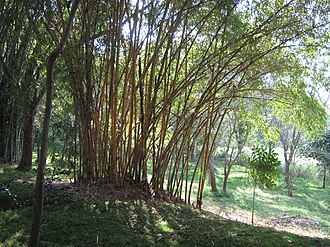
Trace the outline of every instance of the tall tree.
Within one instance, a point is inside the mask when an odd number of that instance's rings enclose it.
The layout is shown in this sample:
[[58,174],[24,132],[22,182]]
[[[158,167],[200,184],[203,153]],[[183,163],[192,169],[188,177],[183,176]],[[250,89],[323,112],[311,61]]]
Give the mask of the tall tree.
[[41,151],[36,182],[36,200],[34,208],[34,213],[32,225],[30,234],[29,243],[30,247],[38,246],[43,209],[44,185],[44,173],[46,164],[48,145],[48,134],[50,122],[52,107],[53,81],[53,75],[54,65],[58,57],[62,51],[67,41],[74,17],[79,5],[79,0],[73,2],[68,20],[62,35],[60,41],[57,45],[56,49],[51,52],[48,59],[47,64],[46,98],[46,106],[43,124],[41,144]]

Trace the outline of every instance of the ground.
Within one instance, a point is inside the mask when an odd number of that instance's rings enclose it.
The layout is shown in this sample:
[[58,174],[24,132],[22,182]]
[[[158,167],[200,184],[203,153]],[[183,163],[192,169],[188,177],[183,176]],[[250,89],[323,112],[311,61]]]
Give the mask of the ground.
[[[325,231],[318,231],[318,224],[325,225],[327,221],[319,223],[313,217],[309,218],[303,215],[291,214],[285,217],[262,218],[261,214],[257,217],[255,227],[251,227],[249,214],[237,207],[228,208],[239,203],[233,200],[242,199],[242,190],[237,190],[240,194],[222,197],[218,194],[212,194],[214,201],[210,200],[204,204],[203,211],[177,201],[173,203],[165,196],[160,199],[153,198],[134,184],[127,183],[123,185],[107,183],[100,181],[92,183],[73,184],[67,181],[54,180],[48,175],[46,187],[45,209],[41,237],[41,246],[100,246],[279,246],[330,246],[330,237]],[[30,178],[25,174],[17,173],[13,168],[0,168],[0,183],[11,192],[11,198],[15,198],[14,210],[7,210],[0,212],[0,242],[5,246],[26,246],[33,213],[34,175]],[[264,209],[265,205],[260,204],[268,195],[278,199],[278,193],[262,195],[260,191],[259,207]],[[206,194],[206,198],[211,200],[211,196]],[[246,206],[247,201],[241,203]],[[8,194],[6,190],[3,194]]]

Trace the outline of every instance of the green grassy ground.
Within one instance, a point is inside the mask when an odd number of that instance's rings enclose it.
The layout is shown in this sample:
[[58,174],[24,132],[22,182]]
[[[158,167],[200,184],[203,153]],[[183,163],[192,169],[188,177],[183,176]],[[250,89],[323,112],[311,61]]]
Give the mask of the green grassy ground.
[[[118,202],[111,204],[72,203],[59,205],[48,205],[45,209],[41,237],[41,246],[330,246],[330,240],[313,239],[282,232],[277,232],[270,228],[253,227],[240,223],[226,220],[208,212],[195,210],[187,206],[170,204],[157,201],[139,201]],[[3,246],[26,246],[27,239],[32,215],[32,207],[26,207],[18,210],[9,210],[0,214],[0,240]]]
[[[288,197],[284,183],[280,180],[278,187],[272,190],[257,190],[256,203],[256,216],[261,220],[279,218],[284,216],[288,216],[300,218],[307,218],[320,224],[312,230],[319,231],[329,235],[330,231],[330,192],[329,188],[324,189],[320,189],[321,181],[306,179],[296,178],[294,182],[293,191],[293,197]],[[247,217],[251,217],[252,203],[252,190],[246,178],[247,174],[244,167],[235,167],[229,179],[227,193],[218,192],[212,193],[208,185],[206,186],[204,200],[206,208],[212,208],[216,211],[227,211],[236,212]],[[222,186],[222,178],[219,174],[217,184]],[[219,192],[221,188],[219,185]]]
[[[47,191],[45,205],[44,220],[42,225],[41,240],[41,246],[189,246],[330,246],[330,240],[304,237],[288,233],[275,231],[274,229],[262,227],[252,227],[246,224],[225,219],[209,212],[197,210],[185,205],[175,205],[155,200],[148,201],[138,200],[95,203],[78,201],[72,202],[61,192],[55,192]],[[26,246],[30,228],[33,209],[33,186],[27,183],[21,184],[10,183],[9,188],[12,193],[17,195],[17,200],[22,201],[20,209],[0,211],[0,246]],[[231,205],[243,210],[245,205],[249,200],[248,190],[244,185],[244,178],[240,178],[240,170],[234,171],[238,180],[233,177],[227,195],[206,193],[206,198],[212,203],[225,208]],[[267,202],[259,198],[257,207],[259,216],[269,213],[270,209],[279,215],[286,210],[293,213],[303,213],[298,210],[298,201],[294,203],[285,199],[284,191],[259,192],[261,197],[286,203],[278,209],[274,206],[266,206]],[[0,167],[0,184],[13,178],[26,177],[26,174],[17,173],[12,167]],[[295,192],[299,201],[305,203],[307,195],[299,195],[297,188]],[[314,203],[311,197],[305,207],[309,207]],[[329,212],[326,204],[322,206],[324,214]],[[310,193],[320,193],[308,184],[311,189]],[[325,219],[321,222],[325,227],[329,219]],[[241,184],[241,188],[234,188],[233,185]],[[260,210],[263,205],[268,208]],[[309,194],[309,196],[314,196],[317,194]],[[32,172],[29,176],[35,176]],[[303,188],[303,183],[299,187]]]

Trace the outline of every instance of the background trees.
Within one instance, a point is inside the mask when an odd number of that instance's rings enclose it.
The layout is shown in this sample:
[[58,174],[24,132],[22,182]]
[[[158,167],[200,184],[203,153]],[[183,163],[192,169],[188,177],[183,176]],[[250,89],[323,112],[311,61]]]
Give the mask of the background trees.
[[[20,114],[23,110],[21,101],[16,99],[21,99],[20,94],[20,85],[24,79],[25,67],[25,58],[28,54],[31,37],[29,31],[29,27],[25,24],[28,20],[27,14],[28,10],[23,3],[17,4],[10,3],[6,1],[1,3],[1,42],[0,46],[1,78],[1,97],[1,122],[0,133],[1,139],[0,160],[3,162],[14,162],[19,159],[18,155],[20,147],[19,142],[21,114]],[[22,21],[22,27],[18,27],[17,22]]]
[[326,174],[328,169],[329,171],[330,145],[330,133],[326,132],[321,137],[314,141],[309,143],[306,148],[305,146],[304,154],[317,160],[322,167],[322,188],[325,189],[326,187]]
[[1,4],[1,36],[0,53],[1,89],[1,121],[0,134],[1,138],[0,159],[3,162],[20,162],[18,168],[22,170],[29,170],[32,166],[32,155],[34,132],[34,119],[38,105],[45,91],[38,80],[43,76],[42,60],[44,53],[45,41],[41,35],[43,27],[40,18],[42,14],[42,6],[28,1],[23,3],[22,1],[15,2],[3,1]]
[[[288,192],[288,196],[293,196],[292,187],[291,167],[294,162],[296,153],[301,142],[304,136],[317,136],[321,134],[327,123],[327,115],[324,108],[312,93],[307,92],[305,83],[296,83],[297,88],[293,87],[287,88],[288,97],[290,97],[290,108],[283,107],[283,105],[277,104],[274,105],[275,124],[279,135],[279,139],[284,152],[285,172],[285,181],[287,185]],[[305,78],[298,77],[302,80]]]
[[247,143],[248,138],[250,134],[251,128],[251,123],[249,120],[247,111],[249,111],[249,103],[252,103],[248,101],[243,106],[239,101],[234,105],[232,105],[233,109],[227,114],[227,118],[223,126],[222,132],[220,136],[221,140],[218,144],[218,146],[224,148],[220,151],[222,156],[224,156],[223,165],[223,171],[224,177],[222,187],[223,192],[227,192],[227,186],[230,173],[231,169],[234,165],[240,164],[244,164],[244,152],[243,150]]

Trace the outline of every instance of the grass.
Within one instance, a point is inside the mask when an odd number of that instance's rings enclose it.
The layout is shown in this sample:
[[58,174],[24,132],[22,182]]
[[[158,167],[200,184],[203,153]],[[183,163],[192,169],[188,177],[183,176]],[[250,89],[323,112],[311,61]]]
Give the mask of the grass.
[[[329,189],[320,189],[320,181],[298,178],[294,180],[293,193],[294,197],[288,197],[284,182],[279,182],[279,186],[273,190],[257,190],[256,203],[256,213],[260,220],[268,220],[285,216],[289,216],[303,218],[308,218],[321,224],[315,230],[329,234],[330,224],[330,193]],[[207,185],[204,198],[205,207],[221,211],[235,211],[250,218],[252,207],[252,190],[247,181],[245,168],[241,167],[234,167],[232,174],[229,178],[227,193],[218,192],[213,194]],[[217,176],[217,184],[222,185],[222,176]]]
[[[270,228],[254,227],[237,222],[226,220],[206,211],[199,211],[184,205],[177,205],[156,201],[145,201],[138,200],[125,202],[119,201],[112,204],[108,203],[73,203],[58,205],[48,205],[45,209],[41,237],[41,246],[280,246],[313,246],[330,245],[330,240],[314,239],[276,231]],[[32,207],[26,207],[21,209],[5,211],[0,214],[0,240],[4,246],[26,246],[32,214]]]
[[[45,208],[41,236],[41,246],[166,246],[330,246],[330,240],[304,237],[284,232],[280,232],[268,227],[252,227],[248,224],[227,220],[207,211],[197,210],[189,206],[178,204],[172,204],[154,200],[147,201],[137,200],[93,203],[80,201],[72,202],[61,193],[48,191],[46,195]],[[259,216],[275,217],[285,214],[304,214],[312,216],[322,222],[322,227],[329,227],[329,195],[327,190],[319,190],[313,181],[297,181],[294,198],[287,198],[282,188],[277,191],[258,191],[257,212]],[[10,183],[10,191],[16,194],[18,201],[25,201],[19,209],[0,211],[0,246],[26,246],[33,212],[33,187],[29,184],[20,184]],[[246,186],[244,169],[235,169],[228,188],[229,193],[209,193],[209,188],[206,188],[205,200],[211,205],[218,208],[230,210],[234,207],[249,214],[251,204],[250,189]],[[27,178],[36,175],[32,172],[28,174],[18,173],[11,167],[3,165],[0,169],[0,184],[15,177],[23,177]],[[314,211],[308,212],[314,205],[319,205]],[[305,194],[304,188],[308,188]],[[316,196],[316,200],[312,199]]]

